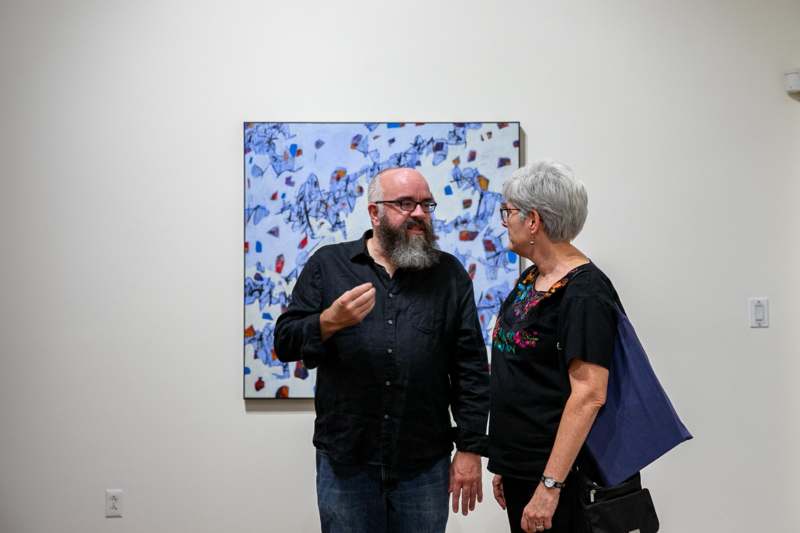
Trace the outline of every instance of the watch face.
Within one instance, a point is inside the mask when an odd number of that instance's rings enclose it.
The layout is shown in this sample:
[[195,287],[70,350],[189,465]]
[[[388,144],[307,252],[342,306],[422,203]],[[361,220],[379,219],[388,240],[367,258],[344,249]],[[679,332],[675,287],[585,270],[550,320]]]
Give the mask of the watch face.
[[555,480],[551,478],[545,478],[543,484],[544,482],[544,486],[548,488],[553,488],[555,485]]

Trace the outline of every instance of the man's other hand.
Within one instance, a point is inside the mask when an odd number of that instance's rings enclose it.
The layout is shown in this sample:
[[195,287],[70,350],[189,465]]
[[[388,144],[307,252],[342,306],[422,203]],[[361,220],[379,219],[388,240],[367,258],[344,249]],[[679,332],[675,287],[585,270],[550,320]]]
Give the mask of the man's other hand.
[[460,500],[463,515],[467,515],[469,511],[474,511],[476,502],[482,502],[483,496],[481,478],[482,474],[481,459],[480,455],[468,452],[456,451],[450,467],[449,491],[452,495],[452,511],[457,513]]

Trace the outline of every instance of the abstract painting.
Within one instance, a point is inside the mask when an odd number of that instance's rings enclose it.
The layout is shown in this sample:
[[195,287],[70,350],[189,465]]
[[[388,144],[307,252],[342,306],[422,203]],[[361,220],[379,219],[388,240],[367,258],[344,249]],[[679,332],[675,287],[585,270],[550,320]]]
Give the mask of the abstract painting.
[[281,363],[273,350],[275,320],[289,305],[292,288],[309,257],[323,245],[360,238],[369,227],[366,192],[369,182],[382,170],[397,167],[417,168],[427,179],[438,206],[432,218],[439,248],[458,257],[474,282],[476,302],[487,348],[498,308],[519,274],[519,258],[508,249],[507,236],[499,215],[502,183],[520,166],[520,130],[518,122],[428,123],[277,123],[253,122],[244,125],[244,398],[312,398],[315,391],[315,370],[306,368],[301,362]]

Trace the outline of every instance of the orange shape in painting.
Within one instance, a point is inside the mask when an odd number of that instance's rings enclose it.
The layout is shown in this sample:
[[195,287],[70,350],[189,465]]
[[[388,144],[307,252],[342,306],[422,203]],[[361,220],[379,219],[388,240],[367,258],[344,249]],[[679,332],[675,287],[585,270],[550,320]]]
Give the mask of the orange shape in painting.
[[488,191],[489,181],[485,176],[481,175],[478,176],[478,181],[480,188],[484,191]]

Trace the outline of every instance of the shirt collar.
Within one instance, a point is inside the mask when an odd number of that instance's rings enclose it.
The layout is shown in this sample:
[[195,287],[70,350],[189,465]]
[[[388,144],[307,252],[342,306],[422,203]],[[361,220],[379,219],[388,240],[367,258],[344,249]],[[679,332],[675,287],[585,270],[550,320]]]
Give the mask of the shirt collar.
[[369,229],[363,234],[362,238],[357,241],[353,241],[349,256],[351,261],[358,259],[371,259],[367,246],[367,241],[373,237],[373,230]]

